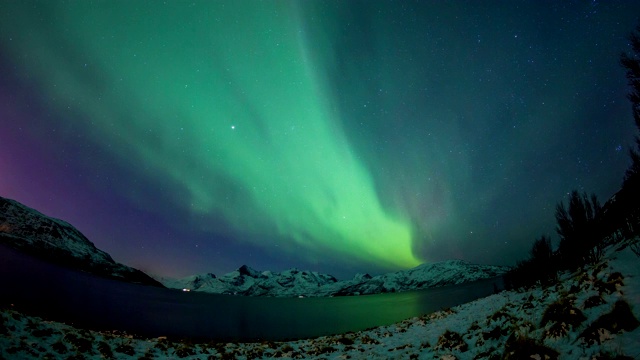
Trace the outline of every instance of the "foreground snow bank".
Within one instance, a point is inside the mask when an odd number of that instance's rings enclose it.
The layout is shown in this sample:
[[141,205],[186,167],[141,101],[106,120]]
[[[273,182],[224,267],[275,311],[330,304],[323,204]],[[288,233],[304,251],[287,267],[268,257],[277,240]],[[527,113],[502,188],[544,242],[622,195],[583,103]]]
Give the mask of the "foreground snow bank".
[[11,308],[1,310],[0,337],[0,358],[51,358],[93,358],[144,359],[162,358],[221,359],[291,358],[312,359],[500,359],[554,359],[612,359],[637,358],[640,354],[640,328],[636,319],[640,317],[640,269],[638,256],[623,246],[610,250],[603,261],[582,271],[564,274],[557,285],[546,288],[536,288],[520,292],[508,291],[453,308],[394,324],[355,333],[288,342],[236,343],[193,343],[162,338],[144,339],[116,332],[107,333],[76,329],[71,326],[22,315]]

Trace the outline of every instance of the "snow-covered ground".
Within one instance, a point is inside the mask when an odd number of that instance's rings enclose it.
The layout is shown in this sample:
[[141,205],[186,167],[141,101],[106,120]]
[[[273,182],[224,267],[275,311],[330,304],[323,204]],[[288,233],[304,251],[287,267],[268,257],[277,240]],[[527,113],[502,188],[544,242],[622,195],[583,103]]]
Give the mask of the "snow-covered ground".
[[0,358],[12,359],[103,358],[133,359],[176,358],[205,359],[249,359],[290,358],[313,359],[599,359],[634,359],[640,357],[640,327],[637,319],[640,315],[640,259],[628,248],[616,244],[601,262],[582,271],[562,274],[559,284],[545,288],[538,287],[521,292],[506,291],[453,308],[406,320],[396,324],[354,333],[287,342],[237,343],[194,343],[163,338],[144,339],[116,332],[107,333],[76,329],[71,326],[21,314],[12,309],[2,309],[0,328]]

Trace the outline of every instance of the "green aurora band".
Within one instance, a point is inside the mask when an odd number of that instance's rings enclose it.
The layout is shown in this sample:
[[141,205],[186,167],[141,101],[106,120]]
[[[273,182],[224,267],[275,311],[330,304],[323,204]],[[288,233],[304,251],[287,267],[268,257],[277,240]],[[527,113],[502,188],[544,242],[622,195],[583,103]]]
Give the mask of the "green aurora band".
[[157,2],[96,2],[78,1],[61,9],[51,2],[50,14],[35,14],[13,1],[0,6],[5,15],[0,30],[14,28],[41,15],[50,19],[10,39],[2,39],[15,57],[61,113],[74,110],[86,122],[68,124],[90,134],[92,141],[145,174],[148,181],[166,181],[173,186],[168,190],[183,195],[173,198],[196,218],[221,217],[233,228],[267,249],[277,241],[280,249],[291,251],[301,248],[310,260],[324,253],[390,267],[411,267],[421,263],[412,252],[412,222],[383,206],[372,177],[345,136],[337,109],[324,81],[324,67],[332,63],[320,55],[331,53],[327,40],[307,38],[302,13],[295,3],[268,1],[201,2],[191,7],[180,1],[165,6]]

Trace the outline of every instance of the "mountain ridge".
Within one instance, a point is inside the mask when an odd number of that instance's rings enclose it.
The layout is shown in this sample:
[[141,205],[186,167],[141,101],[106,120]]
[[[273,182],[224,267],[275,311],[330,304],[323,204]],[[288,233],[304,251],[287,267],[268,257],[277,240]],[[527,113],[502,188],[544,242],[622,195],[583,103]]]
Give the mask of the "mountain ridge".
[[363,295],[424,289],[459,284],[501,276],[509,267],[473,264],[457,259],[428,264],[421,264],[414,268],[374,276],[360,273],[348,280],[339,280],[332,275],[309,271],[302,271],[295,268],[279,272],[265,271],[258,271],[244,264],[236,270],[220,276],[211,273],[197,274],[178,279],[154,277],[169,288],[229,295],[283,297],[318,297]]
[[413,268],[374,276],[364,273],[356,274],[352,279],[339,280],[334,276],[313,271],[301,270],[294,268],[279,272],[256,270],[245,264],[234,271],[220,276],[210,273],[192,275],[181,279],[174,279],[152,276],[131,267],[115,262],[109,254],[99,249],[75,227],[66,221],[51,217],[18,202],[0,196],[0,243],[45,260],[100,276],[147,285],[231,295],[283,297],[313,297],[362,295],[423,289],[458,284],[500,276],[507,271],[509,267],[471,264],[462,260],[448,260],[436,263],[419,265]]
[[66,221],[48,216],[17,201],[5,198],[0,196],[0,243],[44,260],[68,267],[105,277],[140,284],[163,287],[163,285],[140,270],[121,264],[113,260],[109,254],[99,249],[75,227]]

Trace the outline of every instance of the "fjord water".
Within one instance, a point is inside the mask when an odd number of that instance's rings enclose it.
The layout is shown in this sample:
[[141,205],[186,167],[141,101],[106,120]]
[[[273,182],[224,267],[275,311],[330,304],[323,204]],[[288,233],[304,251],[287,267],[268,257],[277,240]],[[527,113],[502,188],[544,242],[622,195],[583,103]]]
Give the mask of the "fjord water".
[[80,327],[102,330],[121,330],[149,337],[165,336],[232,341],[279,340],[305,338],[355,331],[381,325],[385,325],[473,300],[491,294],[495,285],[502,282],[497,278],[461,285],[409,292],[361,296],[322,298],[267,298],[232,296],[180,291],[133,284],[101,278],[48,263],[0,245],[0,306],[13,306],[17,309],[52,320],[60,321]]

